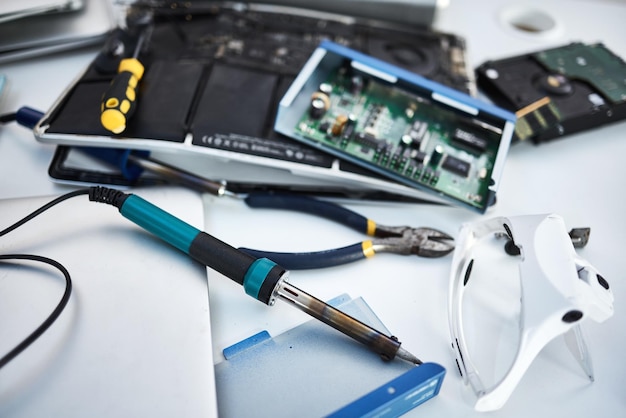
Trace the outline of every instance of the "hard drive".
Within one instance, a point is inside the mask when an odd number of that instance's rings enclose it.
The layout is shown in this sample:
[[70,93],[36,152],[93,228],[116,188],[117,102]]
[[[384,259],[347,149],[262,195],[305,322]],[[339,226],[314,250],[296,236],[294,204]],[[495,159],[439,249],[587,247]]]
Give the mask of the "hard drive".
[[527,119],[534,133],[528,137],[537,144],[577,132],[626,119],[626,63],[601,43],[589,44],[575,42],[567,45],[503,59],[485,62],[476,69],[476,78],[479,89],[497,104],[516,113],[538,101],[547,98],[552,104],[528,115]]

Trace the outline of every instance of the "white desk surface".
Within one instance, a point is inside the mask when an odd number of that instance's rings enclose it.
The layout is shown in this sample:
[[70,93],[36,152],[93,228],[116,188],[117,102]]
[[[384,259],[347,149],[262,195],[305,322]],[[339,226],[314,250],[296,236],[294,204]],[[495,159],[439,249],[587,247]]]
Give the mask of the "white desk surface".
[[[85,195],[66,201],[2,238],[0,246],[2,254],[26,253],[50,257],[65,266],[72,278],[72,293],[65,309],[54,324],[36,341],[3,368],[0,379],[0,417],[40,417],[44,411],[51,416],[80,417],[94,414],[104,416],[217,416],[213,360],[210,355],[211,337],[206,269],[134,225],[119,214],[115,207],[91,203]],[[4,355],[38,326],[55,306],[64,289],[61,273],[46,269],[42,263],[9,261],[1,266],[0,287],[0,352]],[[203,225],[203,200],[193,191],[174,187],[143,190],[141,195],[199,228]],[[49,201],[48,196],[0,200],[0,219],[5,223],[15,221]]]
[[[626,414],[626,364],[623,360],[623,348],[626,344],[625,283],[619,259],[626,239],[626,199],[622,193],[626,184],[626,122],[620,122],[538,146],[522,143],[511,148],[500,187],[497,206],[481,217],[553,212],[562,215],[568,227],[591,226],[591,240],[581,254],[599,269],[610,283],[615,297],[615,315],[603,324],[585,323],[597,380],[590,384],[559,338],[548,345],[539,355],[504,408],[490,416],[619,416]],[[447,289],[450,257],[431,260],[381,254],[370,260],[326,270],[290,273],[292,283],[324,300],[342,293],[363,297],[391,331],[400,338],[404,347],[426,360],[441,363],[449,371],[439,396],[407,414],[411,416],[479,416],[471,407],[471,397],[459,377],[450,351],[447,315]],[[454,0],[437,18],[434,27],[466,37],[471,68],[489,59],[496,59],[576,41],[589,42],[602,41],[620,57],[626,57],[626,2],[619,0],[523,1]],[[235,200],[206,198],[206,231],[233,245],[272,250],[312,250],[344,245],[362,239],[358,234],[329,222],[300,214],[253,210]],[[209,274],[210,302],[215,360],[220,360],[222,349],[265,328],[275,335],[309,318],[281,303],[270,309],[246,297],[237,285],[215,274]],[[8,76],[8,88],[0,102],[0,113],[6,113],[24,105],[46,110],[79,72],[94,58],[97,50],[82,50],[2,65],[0,72]],[[47,170],[54,148],[37,143],[30,132],[15,125],[0,127],[0,198],[61,194],[71,189],[49,181]],[[433,226],[455,235],[462,223],[482,218],[464,209],[417,205],[352,202],[348,206],[383,224],[404,224]],[[556,20],[554,29],[538,34],[522,33],[501,20],[517,7],[543,11]]]

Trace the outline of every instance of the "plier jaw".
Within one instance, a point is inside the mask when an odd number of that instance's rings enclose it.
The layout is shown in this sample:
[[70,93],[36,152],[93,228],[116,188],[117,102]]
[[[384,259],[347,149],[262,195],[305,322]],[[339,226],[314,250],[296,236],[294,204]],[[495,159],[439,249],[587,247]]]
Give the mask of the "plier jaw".
[[420,242],[412,247],[413,253],[421,257],[432,258],[442,257],[450,253],[455,249],[453,237],[441,231],[430,228],[417,228],[413,230],[413,236]]
[[436,229],[423,227],[418,228],[406,227],[390,227],[378,225],[374,236],[385,237],[372,240],[375,252],[387,252],[405,255],[415,255],[426,258],[436,258],[445,256],[454,250],[453,237],[443,232]]

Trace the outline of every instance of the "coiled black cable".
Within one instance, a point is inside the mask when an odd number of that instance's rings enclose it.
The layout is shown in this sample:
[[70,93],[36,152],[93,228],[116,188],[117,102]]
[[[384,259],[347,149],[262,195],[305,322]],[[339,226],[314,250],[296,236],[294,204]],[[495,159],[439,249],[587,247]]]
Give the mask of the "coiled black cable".
[[19,344],[0,359],[0,369],[24,350],[46,331],[59,316],[66,306],[68,302],[71,293],[72,285],[70,274],[65,267],[56,261],[45,257],[27,254],[8,254],[6,255],[0,255],[0,261],[13,260],[27,260],[41,262],[57,268],[62,273],[65,278],[66,284],[65,290],[58,304],[49,316],[29,335]]
[[[26,260],[40,262],[44,263],[56,268],[63,274],[66,283],[65,290],[58,304],[49,316],[29,335],[21,342],[0,359],[0,369],[35,341],[39,337],[54,323],[66,306],[70,298],[72,287],[72,283],[70,275],[66,268],[57,261],[44,257],[36,255],[24,254],[7,254],[5,255],[0,255],[0,261],[17,260]],[[0,232],[1,237],[16,229],[57,204],[76,196],[95,193],[101,196],[107,193],[103,191],[92,191],[93,187],[88,189],[82,189],[65,194],[51,201],[15,223]],[[116,200],[111,197],[117,194],[113,193],[109,193],[108,198],[102,197],[107,202]]]

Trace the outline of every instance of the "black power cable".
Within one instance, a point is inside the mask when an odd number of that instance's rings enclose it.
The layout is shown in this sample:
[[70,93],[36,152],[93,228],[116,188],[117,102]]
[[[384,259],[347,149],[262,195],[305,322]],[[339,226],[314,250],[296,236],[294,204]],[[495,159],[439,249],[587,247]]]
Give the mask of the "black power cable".
[[0,261],[9,260],[25,260],[41,262],[57,268],[62,273],[65,278],[66,284],[65,290],[63,295],[56,307],[48,317],[29,335],[19,344],[0,359],[0,369],[24,350],[46,331],[59,316],[66,306],[70,296],[72,287],[71,278],[66,268],[56,261],[48,258],[35,255],[25,254],[9,254],[7,255],[0,255]]
[[[54,323],[66,306],[71,293],[72,285],[70,274],[65,267],[56,261],[42,256],[26,254],[8,254],[6,255],[0,255],[0,261],[13,260],[24,260],[40,262],[47,264],[59,270],[65,278],[66,284],[64,293],[56,307],[48,317],[29,335],[19,344],[0,359],[0,369],[35,341],[39,337]],[[81,189],[61,196],[46,204],[20,220],[0,232],[0,237],[5,235],[19,227],[45,211],[55,205],[76,196],[89,194],[90,189]]]

